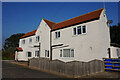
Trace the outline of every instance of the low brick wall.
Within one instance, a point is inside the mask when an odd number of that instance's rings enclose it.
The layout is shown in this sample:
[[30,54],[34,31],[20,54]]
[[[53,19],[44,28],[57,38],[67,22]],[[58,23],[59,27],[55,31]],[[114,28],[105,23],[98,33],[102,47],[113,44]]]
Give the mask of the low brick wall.
[[80,76],[87,75],[95,73],[104,71],[104,65],[103,61],[99,60],[95,60],[97,59],[88,62],[74,61],[69,62],[65,62],[58,60],[49,61],[49,59],[44,58],[36,59],[34,58],[29,61],[29,66],[32,67],[38,68],[42,70],[46,70],[50,72],[55,72],[60,74],[67,75],[74,77],[78,77]]

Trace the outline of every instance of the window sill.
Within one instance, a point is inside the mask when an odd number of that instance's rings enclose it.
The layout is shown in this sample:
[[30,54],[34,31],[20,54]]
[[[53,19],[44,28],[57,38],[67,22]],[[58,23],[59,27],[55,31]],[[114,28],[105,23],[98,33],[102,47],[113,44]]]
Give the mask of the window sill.
[[73,35],[71,36],[73,37],[80,36],[87,35],[87,33],[81,33],[83,34]]

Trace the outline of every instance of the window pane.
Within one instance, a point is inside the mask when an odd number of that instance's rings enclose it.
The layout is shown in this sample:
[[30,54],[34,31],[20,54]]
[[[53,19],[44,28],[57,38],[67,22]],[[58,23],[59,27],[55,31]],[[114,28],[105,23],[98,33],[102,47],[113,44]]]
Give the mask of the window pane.
[[77,28],[78,34],[81,34],[81,26],[78,26]]
[[57,38],[57,32],[55,32],[55,38]]
[[63,52],[64,56],[63,54],[63,57],[70,57],[70,49],[64,49]]
[[38,37],[38,43],[39,41],[39,35]]
[[60,50],[60,57],[62,57],[62,50]]
[[28,57],[31,57],[31,52],[28,52]]
[[25,40],[23,40],[22,43],[25,44]]
[[60,30],[58,33],[58,37],[60,37]]
[[35,51],[35,56],[38,57],[39,57],[39,51]]
[[32,42],[32,38],[30,38],[29,41],[30,44]]
[[71,57],[74,57],[74,49],[71,49]]
[[82,26],[83,33],[86,33],[86,26]]
[[47,52],[47,57],[49,57],[49,49]]
[[76,34],[76,28],[73,28],[73,32],[75,36]]

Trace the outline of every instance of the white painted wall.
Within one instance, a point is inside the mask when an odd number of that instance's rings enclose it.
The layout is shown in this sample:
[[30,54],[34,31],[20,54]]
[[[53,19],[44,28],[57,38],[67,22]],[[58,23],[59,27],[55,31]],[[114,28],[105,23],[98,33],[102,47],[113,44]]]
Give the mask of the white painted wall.
[[[54,31],[53,33],[52,31],[53,38],[52,36],[53,44],[54,45],[59,44],[70,45],[67,47],[55,49],[53,49],[53,59],[59,59],[66,62],[69,61],[73,60],[84,61],[89,61],[95,59],[100,59],[100,61],[103,57],[107,57],[107,50],[110,46],[110,41],[109,28],[106,23],[107,21],[106,17],[103,16],[103,12],[102,11],[100,18],[100,20],[97,20],[86,23],[84,23],[77,25],[62,29]],[[74,56],[75,54],[74,58],[64,58],[66,57],[62,58],[60,56],[60,49],[66,49],[64,48],[69,49],[70,48],[74,49],[74,54],[75,52]],[[74,36],[73,33],[73,28],[79,26],[84,26],[82,25],[86,25],[87,29],[87,34],[85,34]],[[57,39],[55,39],[55,33],[56,31],[60,31],[61,37]]]
[[[42,20],[35,34],[35,35],[20,39],[19,42],[19,47],[20,47],[24,50],[22,52],[18,52],[18,58],[19,62],[21,60],[28,61],[26,60],[30,59],[34,57],[37,58],[39,57],[35,57],[35,51],[39,51],[39,48],[37,47],[32,47],[35,45],[39,45],[40,42],[40,57],[45,57],[45,50],[50,50],[50,29],[48,25],[47,25],[43,19]],[[27,52],[32,52],[32,57],[28,57],[27,55]],[[36,37],[39,36],[40,38],[39,42],[36,42]],[[32,43],[29,43],[29,38],[32,38]],[[22,40],[25,40],[25,44],[22,44]]]
[[[111,58],[116,58],[120,57],[120,48],[118,47],[111,46],[110,48]],[[116,54],[119,53],[119,56]],[[118,48],[118,53],[117,51]]]
[[[42,18],[42,20],[40,24],[36,33],[36,35],[40,35],[40,37],[41,49],[40,47],[41,52],[40,57],[45,57],[45,50],[49,50],[50,53],[50,28]],[[48,58],[47,56],[46,58]]]

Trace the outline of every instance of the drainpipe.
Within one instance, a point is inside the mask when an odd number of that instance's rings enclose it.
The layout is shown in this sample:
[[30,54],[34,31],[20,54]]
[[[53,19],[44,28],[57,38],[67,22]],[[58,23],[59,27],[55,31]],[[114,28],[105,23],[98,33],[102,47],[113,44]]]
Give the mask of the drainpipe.
[[53,25],[51,30],[50,31],[50,61],[52,61],[52,31],[54,27],[54,25]]

